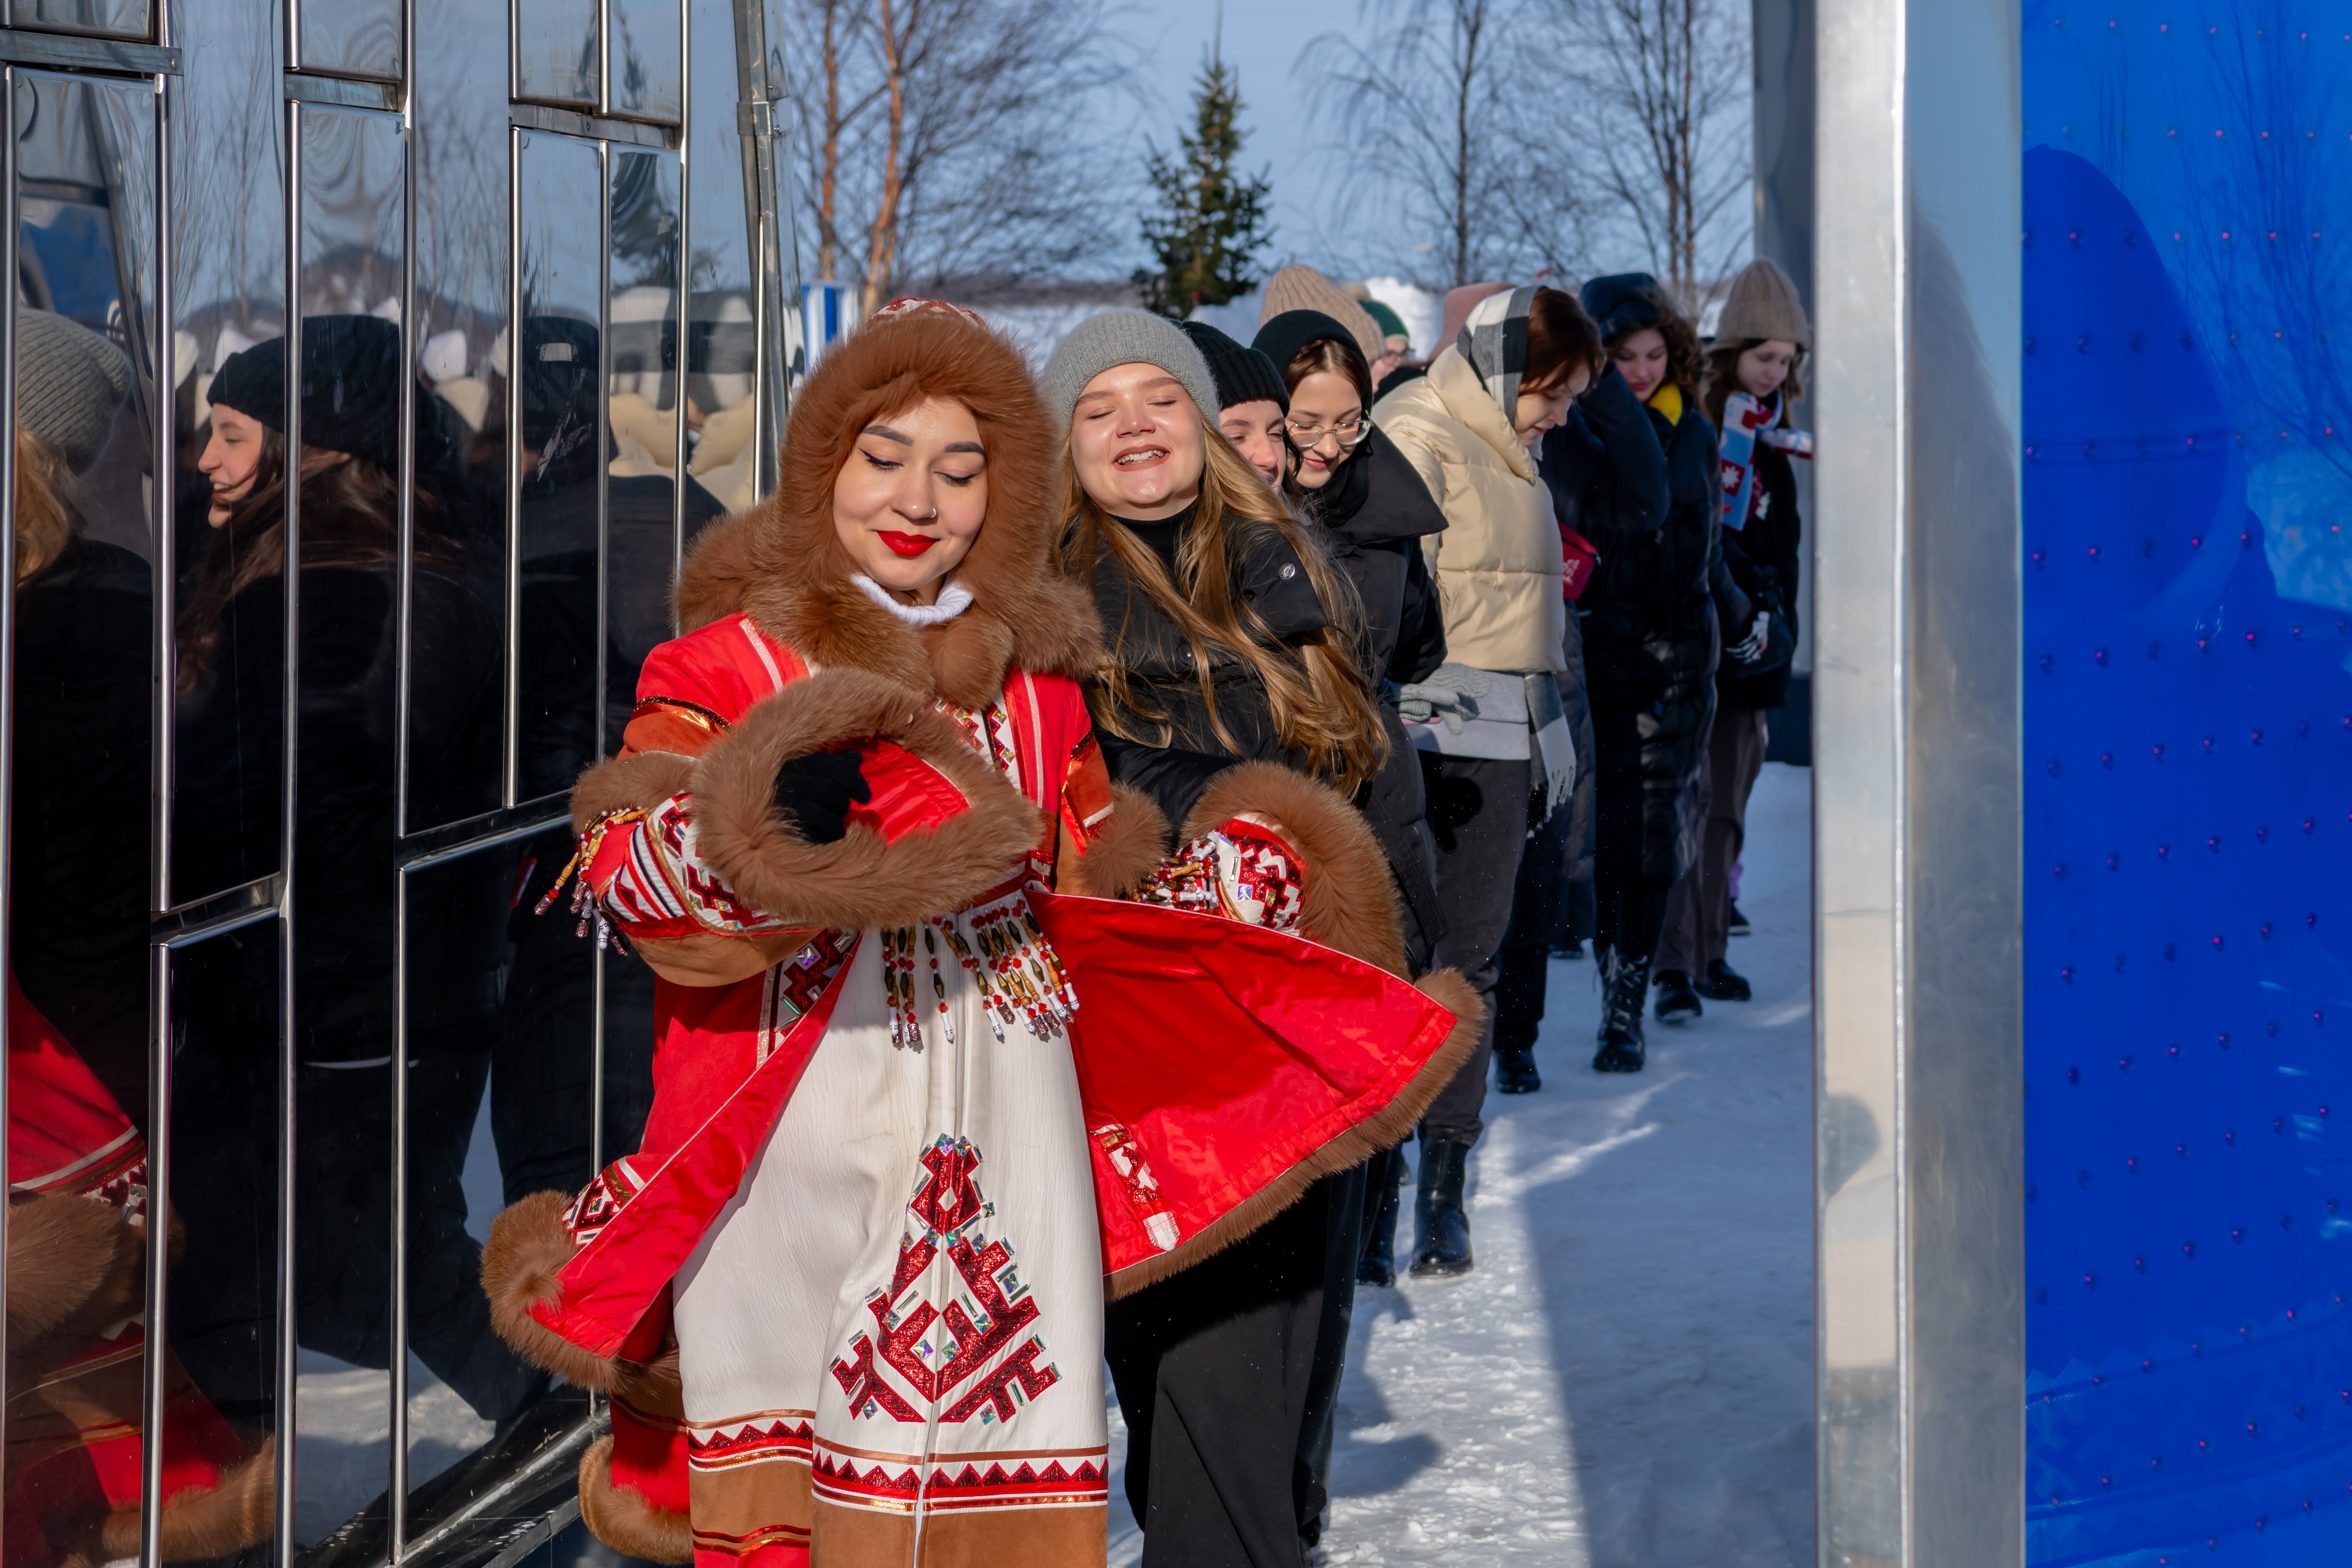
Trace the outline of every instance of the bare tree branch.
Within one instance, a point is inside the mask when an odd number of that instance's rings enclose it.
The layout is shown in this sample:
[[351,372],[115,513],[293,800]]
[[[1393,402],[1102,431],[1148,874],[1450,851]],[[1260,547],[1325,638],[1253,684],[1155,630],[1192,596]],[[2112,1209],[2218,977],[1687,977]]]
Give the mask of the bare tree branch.
[[1531,79],[1526,56],[1528,0],[1393,0],[1373,7],[1380,24],[1364,44],[1342,34],[1326,34],[1310,42],[1298,68],[1314,105],[1341,126],[1326,177],[1353,185],[1383,184],[1400,197],[1403,216],[1391,260],[1408,274],[1438,287],[1541,269],[1570,271],[1580,256],[1575,150],[1558,118],[1556,89]]
[[1574,127],[1578,142],[1600,150],[1604,169],[1600,183],[1612,199],[1602,214],[1631,229],[1656,273],[1694,310],[1703,283],[1746,246],[1749,225],[1739,200],[1748,189],[1751,170],[1746,141],[1749,61],[1745,5],[1738,0],[1541,0],[1552,44],[1549,51],[1565,63],[1566,99],[1579,106]]

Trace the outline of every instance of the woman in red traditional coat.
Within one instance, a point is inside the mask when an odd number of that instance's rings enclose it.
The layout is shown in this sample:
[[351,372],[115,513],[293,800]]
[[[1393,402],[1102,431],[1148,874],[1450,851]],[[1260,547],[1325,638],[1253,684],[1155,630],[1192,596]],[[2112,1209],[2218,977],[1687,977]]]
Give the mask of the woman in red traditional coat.
[[[622,755],[586,773],[574,795],[584,900],[635,944],[657,976],[656,1099],[641,1145],[578,1194],[540,1194],[500,1217],[485,1255],[484,1281],[508,1340],[543,1365],[612,1393],[614,1430],[583,1463],[583,1513],[605,1542],[638,1557],[720,1568],[857,1562],[1100,1563],[1107,1489],[1101,1300],[1226,1246],[1415,1114],[1464,1049],[1454,1014],[1376,966],[1296,936],[1354,895],[1330,857],[1255,828],[1268,852],[1238,860],[1204,838],[1171,856],[1159,814],[1114,798],[1077,684],[1099,657],[1093,605],[1051,569],[1053,438],[1029,372],[1012,345],[953,307],[900,301],[830,353],[794,400],[779,496],[698,541],[678,587],[684,635],[647,658]],[[1204,1058],[1200,1030],[1244,1043]],[[1379,867],[1368,834],[1341,858]]]

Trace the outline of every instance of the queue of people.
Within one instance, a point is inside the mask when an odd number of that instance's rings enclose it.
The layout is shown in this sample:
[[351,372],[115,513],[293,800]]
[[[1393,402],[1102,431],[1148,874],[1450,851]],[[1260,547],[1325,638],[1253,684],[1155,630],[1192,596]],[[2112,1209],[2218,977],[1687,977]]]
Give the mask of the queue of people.
[[[549,318],[522,323],[520,690],[539,794],[572,775],[571,829],[413,889],[438,945],[411,954],[409,1224],[410,1343],[474,1411],[507,1422],[560,1382],[608,1394],[612,1426],[581,1468],[582,1514],[607,1545],[646,1561],[1100,1563],[1109,1489],[1104,1373],[1129,1434],[1124,1489],[1151,1564],[1295,1564],[1324,1530],[1339,1390],[1357,1289],[1476,1267],[1465,1190],[1488,1092],[1533,1093],[1550,954],[1581,919],[1606,995],[1594,1068],[1641,1071],[1644,1026],[1748,994],[1726,948],[1746,805],[1789,675],[1800,547],[1790,415],[1810,333],[1787,279],[1761,261],[1736,279],[1713,346],[1647,276],[1454,290],[1436,353],[1408,361],[1402,333],[1306,267],[1286,268],[1253,342],[1130,310],[1086,320],[1037,373],[977,315],[934,300],[891,304],[827,356],[794,396],[777,495],[728,520],[694,494],[673,638],[655,601],[679,497],[600,478],[591,329]],[[417,648],[407,724],[432,758],[406,808],[457,814],[498,763],[491,616],[504,576],[471,458],[421,384],[404,433],[397,331],[371,317],[323,317],[227,359],[213,380],[176,638],[177,768],[215,830],[184,841],[175,877],[230,887],[297,847],[295,1093],[303,1115],[386,1137],[390,916],[356,891],[394,832],[393,635],[404,613]],[[54,333],[86,396],[26,402],[16,557],[21,615],[92,614],[124,569],[73,521],[71,472],[122,391],[101,339]],[[299,1145],[299,1342],[359,1366],[383,1365],[388,1176],[315,1140]],[[50,1080],[12,1076],[12,1106],[88,1101],[102,1142],[138,1092],[138,1041],[44,979],[10,998],[26,1038],[55,1038]],[[563,919],[537,920],[574,848],[584,924],[621,942],[604,993],[606,1166],[587,1170],[584,1110],[599,1096],[565,1047],[594,979]],[[202,1265],[188,1308],[243,1321],[269,1238],[198,1190],[177,1199]],[[195,1395],[183,1445],[240,1517],[268,1514],[269,1466]],[[457,1190],[474,1111],[487,1095],[509,1206],[478,1249]],[[190,1338],[182,1373],[239,1420],[235,1347]],[[190,1058],[184,1089],[228,1126],[264,1087]],[[58,867],[57,889],[138,889],[130,859]],[[286,702],[300,703],[294,821],[276,796]],[[598,649],[599,528],[614,606]],[[583,673],[603,658],[617,689],[601,710]],[[1399,1257],[1410,1142],[1413,1225]],[[19,662],[37,711],[46,668]]]

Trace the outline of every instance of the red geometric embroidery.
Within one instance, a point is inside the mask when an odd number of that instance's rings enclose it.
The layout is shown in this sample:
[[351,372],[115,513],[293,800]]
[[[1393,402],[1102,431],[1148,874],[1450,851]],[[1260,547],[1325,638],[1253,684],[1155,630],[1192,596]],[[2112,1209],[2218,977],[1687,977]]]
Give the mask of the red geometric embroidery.
[[855,948],[856,934],[822,929],[791,963],[783,978],[782,998],[796,1018],[804,1015],[817,1001],[833,976]]
[[1173,1249],[1180,1239],[1179,1227],[1161,1194],[1159,1184],[1141,1146],[1126,1125],[1110,1121],[1091,1130],[1120,1186],[1132,1215],[1162,1253]]
[[796,1458],[806,1462],[813,1447],[813,1425],[810,1420],[781,1417],[766,1425],[748,1424],[733,1434],[688,1430],[688,1465],[696,1468],[711,1469],[772,1457]]
[[[1055,1384],[1060,1373],[1051,1363],[1036,1364],[1045,1347],[1030,1331],[1041,1316],[1037,1303],[1017,1279],[1007,1242],[981,1237],[976,1226],[989,1211],[975,1178],[981,1152],[967,1140],[941,1137],[920,1156],[925,1173],[907,1208],[913,1224],[903,1237],[889,1288],[870,1291],[866,1304],[874,1327],[856,1332],[847,1353],[830,1368],[856,1417],[885,1414],[902,1423],[921,1420],[911,1401],[892,1386],[885,1367],[926,1404],[948,1399],[967,1383],[981,1381],[939,1417],[948,1422],[1011,1420],[1020,1406]],[[919,1297],[902,1310],[899,1303],[938,1258],[942,1244],[962,1288],[942,1312]],[[942,1331],[936,1344],[925,1337],[936,1323]],[[1002,1354],[1004,1360],[983,1378],[983,1370]]]
[[812,1466],[812,1488],[819,1493],[850,1500],[907,1504],[916,1501],[920,1485],[921,1468],[910,1464],[898,1474],[878,1463],[861,1469],[854,1459],[839,1457],[832,1451],[817,1451]]

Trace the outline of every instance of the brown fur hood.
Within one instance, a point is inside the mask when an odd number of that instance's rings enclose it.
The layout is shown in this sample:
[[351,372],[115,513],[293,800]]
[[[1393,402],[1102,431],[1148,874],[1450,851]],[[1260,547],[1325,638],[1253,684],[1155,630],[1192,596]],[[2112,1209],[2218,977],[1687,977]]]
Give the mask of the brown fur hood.
[[[782,456],[780,489],[754,508],[706,528],[689,550],[676,592],[679,626],[687,632],[740,610],[817,667],[851,666],[879,674],[964,708],[983,707],[997,695],[1008,667],[1080,677],[1093,671],[1100,642],[1100,623],[1087,594],[1056,574],[1049,558],[1056,516],[1054,432],[1027,363],[1012,342],[961,310],[927,304],[875,318],[827,353],[793,397]],[[944,625],[919,630],[891,615],[850,581],[855,567],[834,534],[832,483],[865,426],[929,396],[955,398],[973,413],[987,450],[989,499],[985,526],[954,576],[975,595],[972,606]]]

